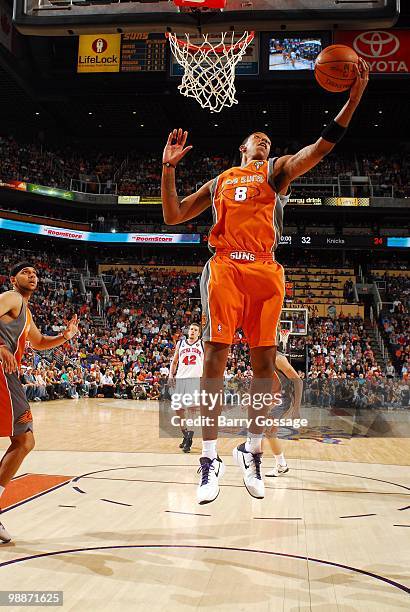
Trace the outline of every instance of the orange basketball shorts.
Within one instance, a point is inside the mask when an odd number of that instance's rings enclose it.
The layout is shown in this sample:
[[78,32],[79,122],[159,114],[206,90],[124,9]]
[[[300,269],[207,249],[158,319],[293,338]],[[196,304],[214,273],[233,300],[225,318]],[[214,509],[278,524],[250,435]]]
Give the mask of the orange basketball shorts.
[[205,265],[201,279],[201,295],[203,318],[203,340],[227,344],[231,344],[237,329],[242,329],[249,344],[250,348],[276,345],[276,334],[284,297],[285,287],[284,271],[282,266],[272,259],[272,255],[237,252],[229,252],[222,254],[218,252]]

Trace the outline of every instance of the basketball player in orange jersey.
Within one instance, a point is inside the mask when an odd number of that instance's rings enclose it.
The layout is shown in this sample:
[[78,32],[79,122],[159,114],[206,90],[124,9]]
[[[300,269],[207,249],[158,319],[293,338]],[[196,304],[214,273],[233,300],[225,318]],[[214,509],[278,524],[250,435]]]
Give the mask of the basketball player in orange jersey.
[[[177,193],[175,179],[176,166],[193,146],[186,146],[188,134],[181,129],[170,132],[163,154],[162,197],[164,220],[169,225],[179,224],[194,218],[212,205],[214,224],[209,235],[209,245],[214,254],[204,267],[201,282],[201,293],[204,321],[203,339],[205,343],[205,353],[202,389],[207,393],[207,399],[201,407],[201,415],[208,418],[203,428],[203,447],[200,462],[200,481],[197,491],[197,501],[201,504],[212,502],[219,495],[219,481],[224,472],[224,465],[217,452],[218,418],[219,404],[212,406],[211,394],[220,393],[223,388],[223,375],[230,345],[236,329],[241,327],[248,339],[254,376],[251,393],[271,393],[276,351],[276,332],[284,295],[284,270],[275,259],[275,251],[280,239],[283,222],[283,208],[288,200],[288,192],[291,182],[317,165],[334,147],[344,134],[359,103],[368,82],[369,68],[362,59],[356,69],[356,79],[350,90],[349,98],[335,119],[324,130],[316,142],[303,148],[296,154],[269,160],[271,141],[264,132],[256,132],[247,137],[240,146],[242,159],[241,166],[229,169],[205,184],[195,193],[180,200]],[[264,498],[264,485],[261,473],[263,424],[255,418],[266,414],[268,407],[258,412],[251,405],[247,415],[251,421],[247,441],[234,449],[234,458],[242,470],[244,484],[250,495],[257,498]]]
[[[32,347],[37,350],[47,350],[60,346],[75,336],[78,332],[76,315],[71,319],[63,333],[57,336],[43,336],[33,322],[28,303],[38,284],[37,272],[30,262],[21,262],[13,267],[10,274],[13,290],[7,291],[0,295],[0,437],[10,437],[11,443],[0,463],[0,501],[5,488],[16,473],[25,457],[34,447],[32,414],[22,385],[19,379],[19,371],[26,341],[29,340]],[[9,542],[12,538],[0,522],[0,541]]]

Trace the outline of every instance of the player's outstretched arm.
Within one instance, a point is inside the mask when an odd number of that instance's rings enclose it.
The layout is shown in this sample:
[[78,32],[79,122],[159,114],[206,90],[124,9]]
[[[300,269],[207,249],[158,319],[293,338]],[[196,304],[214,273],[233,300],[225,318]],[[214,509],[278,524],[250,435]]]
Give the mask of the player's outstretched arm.
[[361,58],[359,58],[359,66],[355,66],[356,74],[356,79],[350,90],[349,98],[339,113],[331,123],[324,129],[320,138],[314,143],[305,147],[294,155],[284,156],[278,159],[275,165],[274,179],[278,192],[280,192],[288,187],[291,181],[304,174],[314,167],[329,153],[330,153],[337,143],[343,136],[347,128],[367,86],[369,79],[369,65]]
[[176,166],[192,148],[192,146],[185,146],[189,132],[174,129],[169,135],[163,154],[162,178],[161,183],[161,192],[164,220],[167,225],[175,225],[194,218],[211,205],[211,181],[202,186],[198,191],[180,201],[176,190],[175,175]]
[[57,347],[72,339],[76,335],[78,334],[78,322],[77,315],[74,315],[63,332],[57,336],[43,336],[32,320],[28,337],[32,347],[36,350],[49,350]]

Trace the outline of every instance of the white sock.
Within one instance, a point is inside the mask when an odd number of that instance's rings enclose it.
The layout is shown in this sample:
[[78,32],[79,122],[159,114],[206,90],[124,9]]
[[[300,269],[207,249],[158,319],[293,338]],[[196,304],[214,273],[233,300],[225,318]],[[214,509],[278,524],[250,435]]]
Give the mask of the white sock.
[[6,488],[0,485],[0,497],[1,497],[5,489]]
[[254,454],[261,453],[262,451],[262,444],[263,434],[256,434],[249,432],[248,431],[248,436],[247,440],[245,444],[245,448],[246,452],[249,452]]
[[202,456],[208,458],[212,460],[217,458],[217,440],[205,440],[207,441],[202,441]]
[[276,464],[277,466],[286,467],[287,465],[286,460],[283,453],[282,453],[278,455],[275,455]]

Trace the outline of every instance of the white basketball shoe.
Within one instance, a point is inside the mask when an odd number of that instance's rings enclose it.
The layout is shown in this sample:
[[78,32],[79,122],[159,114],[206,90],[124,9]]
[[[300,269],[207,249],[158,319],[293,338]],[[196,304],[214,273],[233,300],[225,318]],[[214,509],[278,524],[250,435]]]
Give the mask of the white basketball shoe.
[[265,488],[261,473],[262,453],[250,453],[245,450],[245,443],[243,443],[233,450],[233,458],[236,464],[242,469],[243,481],[248,492],[253,498],[262,499],[265,495]]
[[278,477],[283,474],[289,472],[289,468],[287,465],[283,466],[278,464],[277,465],[267,472],[265,474],[266,477]]
[[0,542],[5,543],[7,543],[11,541],[11,537],[10,535],[5,528],[4,526],[0,521]]
[[218,457],[212,460],[207,457],[200,457],[200,465],[198,472],[200,475],[200,482],[197,489],[197,502],[202,505],[213,501],[219,496],[219,481],[222,477],[225,471],[225,466],[222,460]]

